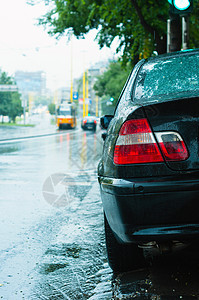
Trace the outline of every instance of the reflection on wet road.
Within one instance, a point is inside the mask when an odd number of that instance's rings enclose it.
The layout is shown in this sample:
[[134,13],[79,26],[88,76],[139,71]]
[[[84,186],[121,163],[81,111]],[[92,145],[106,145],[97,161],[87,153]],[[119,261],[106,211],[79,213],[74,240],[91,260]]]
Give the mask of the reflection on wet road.
[[67,130],[61,135],[21,141],[0,145],[0,203],[1,207],[0,234],[0,298],[8,300],[28,299],[88,299],[92,300],[129,299],[171,300],[176,299],[199,299],[198,269],[199,263],[198,248],[184,250],[181,254],[169,255],[161,259],[156,257],[149,266],[149,268],[127,273],[113,275],[107,263],[105,250],[102,207],[97,180],[97,174],[96,170],[103,146],[99,131],[95,134],[78,129],[72,130]]

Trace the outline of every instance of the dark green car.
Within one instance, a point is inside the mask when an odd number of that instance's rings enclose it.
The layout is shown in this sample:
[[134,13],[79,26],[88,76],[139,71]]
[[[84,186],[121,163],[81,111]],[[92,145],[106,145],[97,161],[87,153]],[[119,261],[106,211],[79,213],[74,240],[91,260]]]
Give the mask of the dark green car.
[[105,116],[101,118],[101,126],[107,128],[102,157],[98,166],[98,175],[104,211],[106,241],[109,264],[114,271],[124,271],[137,268],[145,264],[143,249],[159,249],[161,253],[172,251],[199,239],[199,50],[191,50],[163,55],[140,61],[135,67],[129,77],[118,101],[114,116]]

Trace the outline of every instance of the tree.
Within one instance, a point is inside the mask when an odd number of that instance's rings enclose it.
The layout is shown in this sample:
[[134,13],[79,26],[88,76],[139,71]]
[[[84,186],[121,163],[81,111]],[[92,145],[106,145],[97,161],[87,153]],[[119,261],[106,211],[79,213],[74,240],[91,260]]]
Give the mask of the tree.
[[[8,115],[8,109],[11,104],[12,100],[12,93],[10,92],[0,92],[0,115],[4,116]],[[2,72],[0,76],[0,84],[12,84],[12,82],[11,77],[10,77],[5,73],[7,72]],[[3,119],[2,117],[2,121],[3,123]]]
[[97,95],[100,97],[109,95],[109,96],[114,98],[114,101],[117,101],[127,78],[131,70],[131,66],[129,65],[124,69],[119,61],[115,62],[111,62],[108,69],[102,75],[98,76],[98,78],[94,86],[94,90],[95,90]]
[[[22,109],[21,105],[20,94],[17,92],[0,92],[0,115],[5,116],[9,116],[9,117],[14,123],[16,116],[17,116],[21,114],[23,110]],[[14,84],[14,82],[12,78],[8,76],[6,72],[2,72],[0,76],[0,84],[6,85]],[[2,121],[3,123],[3,119],[2,117]]]
[[10,119],[11,119],[13,123],[15,123],[16,117],[21,115],[23,113],[23,109],[21,105],[21,103],[20,96],[18,92],[13,92],[11,96],[12,96],[12,100],[9,106],[8,111],[8,115]]
[[115,62],[110,63],[109,68],[102,75],[98,76],[98,78],[94,86],[94,89],[99,97],[101,97],[101,101],[103,113],[109,114],[110,113],[111,114],[114,109],[123,87],[130,73],[131,69],[131,65],[129,64],[127,65],[125,69],[124,69],[119,61]]
[[[149,57],[155,50],[159,54],[166,53],[166,43],[167,21],[169,17],[169,5],[167,0],[163,1],[159,0],[78,0],[43,0],[50,7],[48,12],[44,16],[40,18],[39,24],[43,24],[51,35],[60,36],[70,32],[72,30],[75,36],[79,38],[83,36],[92,29],[98,29],[99,31],[97,38],[100,47],[106,46],[110,46],[116,36],[119,40],[119,45],[117,51],[122,50],[122,57],[124,64],[130,60],[134,63],[142,56]],[[199,22],[198,18],[199,12],[199,0],[194,0],[194,10],[190,18],[190,47],[194,48],[199,46]]]
[[50,103],[48,106],[49,113],[52,115],[55,115],[56,111],[56,105],[54,103]]

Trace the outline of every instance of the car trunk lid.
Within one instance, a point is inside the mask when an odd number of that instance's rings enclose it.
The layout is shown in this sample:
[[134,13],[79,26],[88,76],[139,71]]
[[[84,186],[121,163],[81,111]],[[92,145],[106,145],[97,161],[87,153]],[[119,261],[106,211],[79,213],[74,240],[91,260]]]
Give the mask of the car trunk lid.
[[162,133],[166,133],[166,134],[170,139],[174,135],[177,141],[181,138],[188,152],[188,156],[183,159],[185,160],[175,161],[164,159],[168,167],[173,170],[179,171],[198,170],[199,168],[199,98],[180,99],[174,101],[158,102],[154,102],[149,105],[144,105],[144,110],[153,132],[156,139],[160,147],[161,152],[163,152],[160,145]]

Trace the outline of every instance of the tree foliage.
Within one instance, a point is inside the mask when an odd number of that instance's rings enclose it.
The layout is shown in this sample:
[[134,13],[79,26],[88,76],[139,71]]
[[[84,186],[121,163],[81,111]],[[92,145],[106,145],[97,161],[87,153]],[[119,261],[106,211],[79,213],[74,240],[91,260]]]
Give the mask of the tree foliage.
[[[96,93],[101,99],[101,106],[104,114],[112,114],[115,106],[119,97],[123,87],[130,73],[131,69],[131,68],[130,64],[127,65],[125,69],[124,69],[119,61],[118,62],[114,62],[110,63],[109,68],[102,75],[98,76],[98,77],[94,86],[94,89]],[[109,98],[113,98],[114,100],[112,103]]]
[[[117,51],[122,50],[122,56],[124,64],[130,60],[136,62],[140,56],[149,57],[155,50],[159,54],[166,52],[166,42],[167,20],[169,17],[169,5],[167,0],[78,0],[43,0],[49,8],[48,12],[41,18],[39,23],[45,26],[50,34],[58,37],[72,31],[76,37],[82,37],[92,29],[99,29],[97,39],[100,47],[106,46],[110,46],[116,36],[119,40],[119,45]],[[199,0],[194,0],[194,10],[190,17],[190,47],[194,48],[199,46],[199,22],[198,18],[199,12]]]
[[56,105],[54,103],[50,103],[48,106],[48,110],[51,115],[55,115],[56,111]]
[[98,76],[98,78],[94,86],[94,89],[99,97],[105,96],[109,96],[114,98],[116,102],[118,99],[125,82],[130,72],[131,68],[129,65],[124,70],[122,67],[120,62],[114,62],[110,63],[109,68],[102,75]]
[[12,96],[11,94],[12,99],[8,109],[8,115],[10,119],[14,123],[15,123],[16,117],[21,115],[23,113],[23,109],[21,105],[21,103],[20,96],[18,92],[12,92]]
[[[12,100],[12,93],[10,92],[0,92],[0,115],[4,116],[8,115],[8,108],[11,104]],[[12,84],[12,81],[10,77],[9,78],[5,72],[2,72],[1,76],[0,77],[0,84],[4,85],[7,84]]]
[[[0,115],[5,116],[9,116],[10,120],[12,120],[14,123],[17,116],[21,114],[22,114],[23,110],[21,106],[20,94],[17,92],[0,92]],[[10,85],[14,84],[14,82],[12,78],[8,76],[6,72],[2,72],[0,76],[0,84],[6,85]]]

